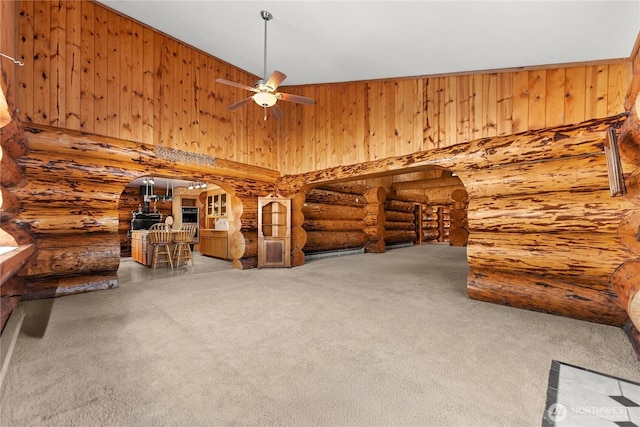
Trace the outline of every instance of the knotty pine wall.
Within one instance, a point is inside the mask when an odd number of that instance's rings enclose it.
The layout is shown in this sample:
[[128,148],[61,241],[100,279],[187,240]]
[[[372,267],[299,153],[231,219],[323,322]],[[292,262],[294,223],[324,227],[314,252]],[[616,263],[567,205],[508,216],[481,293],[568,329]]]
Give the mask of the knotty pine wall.
[[483,137],[504,135],[613,115],[623,111],[624,98],[629,84],[631,62],[467,75],[400,79],[313,86],[287,87],[286,91],[313,97],[317,104],[312,107],[283,103],[285,118],[281,121],[279,138],[273,118],[264,122],[262,109],[252,105],[230,112],[224,107],[247,95],[246,91],[214,83],[218,76],[252,85],[256,77],[92,2],[84,1],[21,1],[17,3],[18,22],[16,50],[28,65],[17,70],[18,102],[22,121],[77,130],[139,142],[156,144],[278,170],[283,174],[293,174],[449,146]]
[[90,1],[22,1],[17,2],[18,21],[16,50],[26,65],[18,70],[17,80],[20,88],[17,98],[22,121],[81,131],[204,154],[272,169],[277,169],[277,146],[269,134],[274,121],[264,121],[261,108],[245,108],[230,113],[225,107],[249,94],[245,91],[214,83],[217,77],[252,84],[258,78]]
[[616,62],[607,64],[467,75],[400,79],[298,87],[303,95],[315,98],[317,104],[313,107],[297,107],[282,120],[287,130],[282,148],[281,169],[282,174],[293,174],[444,147],[481,138],[504,135],[614,115],[624,111],[624,100],[631,77],[631,62]]

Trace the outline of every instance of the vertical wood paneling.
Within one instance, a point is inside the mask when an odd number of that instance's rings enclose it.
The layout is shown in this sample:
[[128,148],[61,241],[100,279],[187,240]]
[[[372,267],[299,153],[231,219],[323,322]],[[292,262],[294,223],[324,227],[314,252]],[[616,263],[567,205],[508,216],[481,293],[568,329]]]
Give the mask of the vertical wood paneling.
[[175,47],[176,43],[172,39],[162,38],[163,46],[163,72],[162,76],[163,88],[163,92],[159,101],[163,103],[162,126],[162,134],[164,146],[169,147],[174,146],[174,141],[175,123],[173,115],[177,108],[177,100],[173,88],[178,86],[176,81],[174,85],[174,76],[175,70],[178,66],[175,56]]
[[564,121],[565,87],[565,69],[563,68],[547,70],[546,77],[545,102],[545,126],[548,127],[561,125]]
[[92,95],[94,99],[95,118],[94,121],[94,132],[101,135],[108,135],[108,105],[107,100],[108,86],[108,64],[109,60],[108,37],[108,18],[109,14],[104,8],[96,6],[95,11],[94,31],[95,35],[94,42],[94,62],[95,66],[94,85],[94,91]]
[[513,105],[512,99],[513,81],[513,73],[501,73],[497,75],[497,120],[496,127],[497,135],[507,135],[513,133],[512,117]]
[[530,129],[539,129],[545,127],[546,119],[546,71],[544,70],[529,71],[529,87],[528,91],[529,95],[528,102],[528,112],[529,110],[528,120]]
[[512,132],[517,133],[525,131],[529,129],[529,108],[528,104],[529,96],[529,74],[527,71],[513,72],[512,79]]
[[143,133],[143,113],[144,91],[144,40],[143,27],[137,23],[132,23],[131,30],[131,85],[130,89],[131,97],[131,114],[130,118],[131,140],[141,141]]
[[[204,147],[201,146],[201,152],[210,155],[216,152],[214,145],[217,135],[213,132],[215,124],[218,119],[218,110],[220,102],[216,100],[218,97],[216,94],[218,88],[212,87],[214,88],[206,91],[206,108],[201,126],[201,130],[203,137]],[[210,59],[205,57],[206,67],[206,82],[213,82],[217,77],[214,62]]]
[[64,98],[65,109],[61,109],[62,114],[59,119],[65,122],[64,126],[73,129],[79,129],[81,124],[81,78],[82,32],[82,2],[78,0],[67,3],[66,14],[67,35],[66,40],[66,66],[64,90],[59,98]]
[[493,73],[482,75],[482,90],[483,100],[482,104],[483,118],[483,137],[495,136],[497,132],[497,128],[496,124],[497,120],[497,75]]
[[50,8],[50,23],[51,27],[50,38],[50,67],[49,76],[50,96],[49,117],[48,124],[52,126],[61,127],[66,127],[65,122],[65,113],[66,109],[65,100],[65,86],[67,71],[67,65],[66,61],[67,51],[66,47],[67,31],[67,21],[66,8],[63,2],[57,0],[49,2]]
[[472,96],[470,106],[471,122],[470,135],[470,139],[474,140],[482,137],[484,124],[483,109],[483,87],[482,83],[483,79],[482,75],[478,74],[470,76],[470,83]]
[[631,64],[621,63],[616,64],[612,64],[608,66],[607,115],[614,115],[623,108],[628,86],[630,82],[627,77],[631,75],[629,68]]
[[598,65],[596,66],[590,66],[586,68],[586,80],[587,84],[586,93],[586,113],[588,118],[599,118],[607,116],[608,106],[607,96],[608,82],[608,67],[605,65]]
[[[18,55],[22,62],[27,64],[27,58],[33,61],[34,66],[26,66],[18,68],[16,102],[22,112],[22,120],[28,122],[35,122],[34,115],[34,76],[36,59],[34,49],[35,44],[34,23],[35,18],[34,13],[34,2],[21,2],[19,8],[19,13],[20,19],[18,25]],[[9,39],[2,39],[5,41]]]
[[457,102],[458,104],[457,90],[456,77],[445,77],[445,95],[446,93],[444,109],[445,107],[445,126],[444,145],[449,146],[454,145],[457,141],[456,136],[457,126]]
[[251,85],[255,77],[103,7],[99,3],[73,0],[37,1],[18,0],[17,55],[28,64],[16,71],[19,90],[15,93],[23,121],[48,124],[212,155],[221,158],[278,169],[283,173],[296,173],[439,148],[484,137],[514,133],[620,113],[630,77],[630,65],[622,62],[599,65],[537,70],[380,81],[297,87],[286,87],[286,91],[313,97],[317,104],[311,107],[281,102],[285,118],[278,123],[271,117],[264,123],[262,109],[251,103],[236,111],[227,111],[226,106],[249,95],[243,90],[215,83],[215,78],[221,77]]
[[389,157],[394,151],[394,144],[396,137],[396,118],[394,114],[396,102],[395,97],[396,89],[395,91],[396,82],[387,80],[384,83],[384,91],[385,95],[384,98],[385,106],[384,110],[386,125],[385,127],[386,133],[382,142],[383,146],[381,153],[385,153],[381,157]]
[[142,131],[141,142],[152,144],[154,141],[154,136],[153,129],[159,121],[155,121],[155,112],[154,97],[155,89],[154,82],[160,79],[154,79],[155,52],[154,47],[154,36],[153,31],[146,27],[143,27],[143,54],[142,98]]
[[133,24],[130,20],[122,19],[120,24],[119,51],[120,68],[118,76],[119,80],[120,101],[119,106],[120,132],[120,138],[129,140],[132,139],[132,106],[134,95],[131,89],[132,87],[132,28]]
[[584,67],[571,67],[566,69],[565,80],[564,116],[564,120],[568,123],[578,123],[585,120],[585,106],[586,84],[586,71]]
[[202,109],[201,103],[205,100],[206,103],[206,95],[203,90],[203,85],[206,81],[206,63],[202,54],[194,51],[192,59],[194,64],[194,83],[193,87],[194,93],[194,98],[192,102],[192,111],[191,115],[192,119],[192,138],[190,147],[190,151],[195,152],[200,152],[200,142],[202,138],[200,127],[200,117]]
[[380,158],[380,147],[383,141],[385,133],[385,125],[383,105],[382,99],[383,93],[383,85],[382,81],[373,81],[368,84],[369,100],[369,104],[367,107],[367,112],[369,119],[370,128],[369,129],[369,142],[373,160]]
[[80,91],[80,129],[86,132],[95,132],[95,105],[94,92],[95,70],[94,66],[95,58],[94,39],[95,41],[95,23],[94,2],[81,2],[82,23],[81,36],[81,68]]
[[165,88],[164,84],[166,79],[165,46],[163,42],[164,37],[158,33],[153,33],[153,96],[152,100],[153,104],[153,141],[159,145],[166,146],[164,111],[165,111],[165,99],[168,98],[164,96]]
[[471,117],[470,109],[471,111],[470,76],[461,76],[456,79],[457,83],[457,94],[459,101],[457,105],[457,112],[456,112],[458,121],[457,138],[458,141],[470,141],[471,129],[470,121]]
[[[21,59],[18,46],[18,38],[21,34],[22,30],[18,28],[19,23],[15,18],[18,14],[18,2],[0,2],[0,52],[13,56],[17,59]],[[4,94],[6,102],[10,112],[15,108],[17,100],[16,95],[17,88],[16,88],[18,68],[14,66],[8,67],[4,62],[8,58],[0,58],[0,65],[1,72],[0,79],[0,87]],[[7,120],[7,116],[2,119]]]
[[[107,52],[108,56],[107,67],[107,89],[106,93],[107,105],[107,134],[111,136],[120,137],[121,133],[120,109],[121,109],[120,95],[121,91],[120,42],[120,16],[113,14],[109,14],[107,18]],[[130,99],[126,99],[122,102],[127,104]]]
[[50,35],[50,3],[37,3],[34,8],[34,34],[33,32],[34,46],[33,64],[34,72],[33,113],[32,118],[35,123],[49,125],[51,116],[50,111],[51,90],[50,85],[50,45],[49,41]]
[[184,151],[184,146],[183,129],[184,131],[183,96],[184,72],[183,68],[184,64],[183,51],[183,44],[179,42],[174,42],[173,46],[171,66],[170,68],[172,75],[169,81],[173,86],[173,98],[172,107],[167,111],[172,111],[171,123],[173,128],[170,146]]

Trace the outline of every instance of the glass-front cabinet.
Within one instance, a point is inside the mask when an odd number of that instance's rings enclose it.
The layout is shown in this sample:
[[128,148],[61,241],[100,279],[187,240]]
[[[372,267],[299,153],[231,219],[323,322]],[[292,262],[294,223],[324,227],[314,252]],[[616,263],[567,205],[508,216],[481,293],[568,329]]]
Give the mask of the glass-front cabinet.
[[218,192],[213,194],[210,193],[207,198],[207,212],[208,216],[216,218],[225,218],[228,216],[227,203],[227,194],[223,192]]
[[258,209],[258,267],[291,267],[290,241],[290,233],[291,227],[290,220],[291,200],[274,196],[267,196],[269,197],[259,198]]

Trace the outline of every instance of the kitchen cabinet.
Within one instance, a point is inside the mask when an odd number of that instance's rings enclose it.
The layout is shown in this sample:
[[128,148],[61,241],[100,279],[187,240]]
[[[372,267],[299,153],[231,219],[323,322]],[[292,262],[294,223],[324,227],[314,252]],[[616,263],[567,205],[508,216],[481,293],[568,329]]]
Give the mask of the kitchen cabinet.
[[152,257],[152,248],[148,241],[148,230],[132,230],[131,247],[131,255],[134,261],[135,261],[146,266],[150,266]]
[[228,242],[228,230],[202,229],[200,231],[200,254],[227,260],[229,259]]

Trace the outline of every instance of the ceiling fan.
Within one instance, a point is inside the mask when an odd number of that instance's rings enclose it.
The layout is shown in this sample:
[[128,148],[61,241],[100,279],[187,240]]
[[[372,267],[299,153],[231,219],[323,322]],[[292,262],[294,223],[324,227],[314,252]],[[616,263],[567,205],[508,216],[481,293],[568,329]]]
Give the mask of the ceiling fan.
[[286,75],[279,71],[275,70],[267,80],[267,23],[274,17],[271,13],[263,10],[260,15],[265,22],[264,53],[264,66],[263,79],[257,81],[253,87],[221,78],[216,79],[216,82],[244,89],[255,93],[249,97],[228,106],[228,110],[234,110],[246,104],[252,100],[265,109],[265,114],[264,118],[266,121],[267,115],[267,108],[270,108],[273,115],[277,120],[283,117],[283,113],[279,106],[275,103],[279,100],[287,101],[307,105],[312,105],[316,102],[311,98],[276,91],[279,86],[285,79]]

